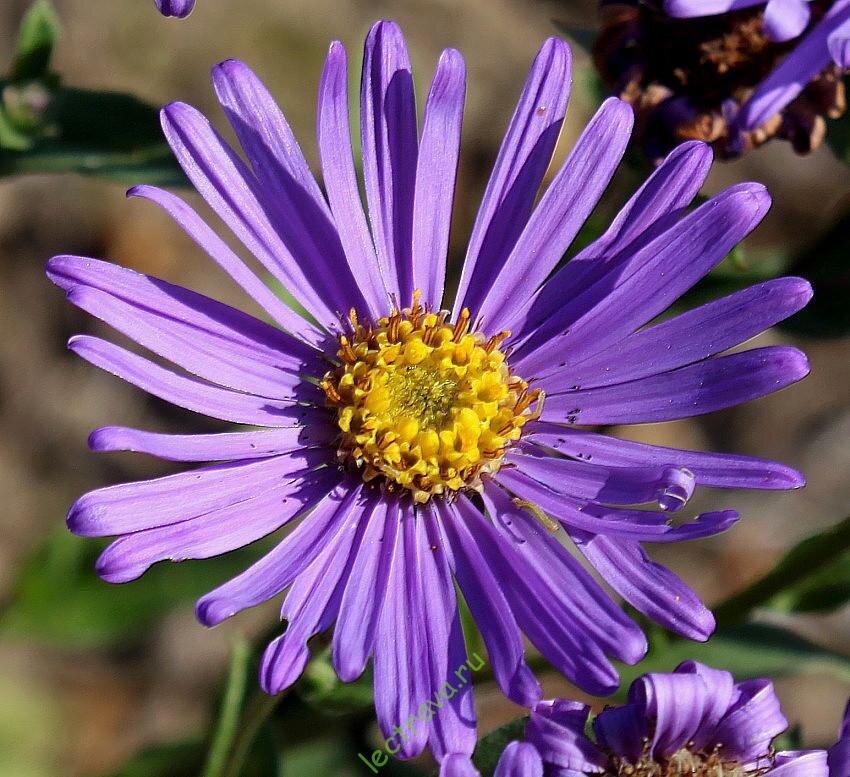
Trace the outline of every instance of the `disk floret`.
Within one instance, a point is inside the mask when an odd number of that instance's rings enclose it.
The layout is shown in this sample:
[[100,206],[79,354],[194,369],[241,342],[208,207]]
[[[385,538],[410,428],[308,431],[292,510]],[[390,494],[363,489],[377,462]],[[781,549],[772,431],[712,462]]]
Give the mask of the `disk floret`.
[[689,747],[679,749],[667,758],[660,760],[652,758],[648,742],[641,757],[635,764],[615,757],[615,770],[611,777],[757,777],[765,773],[765,769],[757,768],[748,770],[739,763],[724,756],[722,745],[718,745],[709,752],[701,752]]
[[340,437],[338,450],[341,460],[359,467],[366,482],[382,475],[388,487],[409,489],[417,502],[426,502],[431,496],[479,486],[481,473],[498,470],[504,450],[520,436],[522,425],[539,414],[543,393],[511,373],[499,344],[510,334],[506,330],[488,338],[470,330],[470,313],[465,308],[454,323],[448,321],[448,313],[427,311],[415,295],[410,308],[394,310],[374,323],[361,321],[354,310],[349,313],[350,333],[339,336],[339,366],[326,374],[321,384],[330,405],[336,408]]

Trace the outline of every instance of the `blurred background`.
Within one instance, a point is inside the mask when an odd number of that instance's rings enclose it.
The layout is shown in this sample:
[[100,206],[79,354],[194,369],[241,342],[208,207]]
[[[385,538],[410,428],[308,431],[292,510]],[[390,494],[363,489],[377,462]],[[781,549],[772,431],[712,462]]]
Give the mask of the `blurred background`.
[[[89,430],[109,422],[165,431],[215,429],[211,422],[174,409],[73,358],[64,343],[72,333],[100,331],[97,324],[67,303],[43,275],[44,260],[56,253],[100,256],[242,306],[244,302],[220,271],[152,205],[123,198],[127,183],[149,180],[142,165],[137,178],[122,172],[105,177],[66,172],[13,174],[0,178],[0,724],[0,777],[78,777],[197,774],[234,641],[254,640],[276,622],[278,602],[268,603],[209,631],[194,622],[193,598],[240,568],[257,550],[154,569],[140,580],[117,588],[99,580],[91,567],[100,544],[66,534],[63,513],[82,491],[113,482],[155,476],[174,468],[131,454],[90,454],[85,444]],[[578,42],[595,25],[594,2],[527,0],[204,0],[184,22],[160,18],[149,0],[54,0],[61,26],[51,67],[68,87],[129,93],[155,106],[178,98],[194,104],[226,129],[208,82],[209,67],[228,56],[246,59],[277,96],[311,163],[315,162],[314,121],[316,85],[328,42],[339,37],[356,64],[367,27],[377,17],[395,18],[406,32],[420,99],[441,47],[457,46],[467,59],[469,82],[451,254],[458,261],[494,155],[530,61],[543,38],[556,32],[553,19],[565,23]],[[735,506],[745,517],[732,531],[713,539],[650,549],[654,556],[684,576],[712,604],[763,574],[797,541],[850,515],[850,340],[841,321],[818,326],[807,320],[761,335],[762,344],[785,341],[807,350],[813,374],[798,385],[739,408],[698,419],[613,431],[640,440],[683,447],[742,452],[783,460],[808,474],[807,488],[791,493],[701,493],[693,510]],[[715,166],[705,193],[748,178],[767,184],[775,207],[744,249],[729,259],[699,293],[711,295],[749,279],[773,275],[791,265],[820,272],[824,261],[846,273],[850,243],[828,232],[849,206],[850,170],[826,145],[809,157],[797,157],[785,143],[773,143],[737,162]],[[832,607],[774,607],[758,616],[772,626],[791,627],[807,647],[790,659],[749,655],[741,666],[774,673],[787,716],[802,726],[804,744],[829,743],[850,690],[850,616],[844,593]],[[284,715],[316,714],[313,732],[279,733],[289,750],[278,773],[295,776],[322,768],[329,774],[366,774],[349,745],[375,736],[371,711],[361,705],[354,716],[312,703],[309,692]],[[564,154],[591,113],[600,94],[587,52],[576,43],[573,97],[558,152]],[[27,0],[0,2],[0,70],[11,60]],[[643,174],[628,164],[612,185],[588,229],[603,225]],[[476,695],[483,732],[521,713],[484,684]],[[558,677],[543,675],[546,695],[571,692]],[[0,148],[0,169],[17,173],[16,161]],[[99,132],[96,120],[83,119],[83,131]],[[427,761],[404,774],[428,773]],[[152,178],[168,178],[151,166]]]

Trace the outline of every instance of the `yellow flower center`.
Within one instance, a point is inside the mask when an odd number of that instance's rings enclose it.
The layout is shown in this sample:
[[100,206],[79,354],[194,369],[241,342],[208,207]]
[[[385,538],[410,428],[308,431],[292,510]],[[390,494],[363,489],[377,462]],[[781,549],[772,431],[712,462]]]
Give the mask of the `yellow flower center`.
[[360,468],[365,481],[382,476],[390,489],[408,488],[417,502],[426,502],[432,495],[479,487],[481,474],[497,470],[506,447],[519,438],[522,425],[539,414],[543,394],[512,374],[498,345],[510,333],[504,332],[487,339],[481,333],[469,331],[470,313],[465,308],[456,323],[447,322],[447,312],[434,313],[422,307],[415,292],[412,307],[393,311],[373,324],[361,322],[353,309],[349,315],[351,334],[339,336],[339,366],[326,374],[320,385],[337,413],[340,458]]

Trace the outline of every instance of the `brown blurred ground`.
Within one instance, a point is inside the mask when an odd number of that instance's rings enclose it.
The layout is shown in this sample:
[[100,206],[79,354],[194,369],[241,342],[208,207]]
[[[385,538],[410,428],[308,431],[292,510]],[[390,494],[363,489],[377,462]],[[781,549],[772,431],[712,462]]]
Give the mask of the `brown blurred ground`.
[[[243,302],[217,270],[165,217],[145,203],[124,200],[123,187],[72,176],[0,180],[0,497],[0,601],[7,593],[20,563],[49,529],[61,523],[66,506],[83,490],[120,479],[149,476],[166,469],[141,458],[94,456],[84,446],[88,430],[104,423],[122,423],[172,431],[201,423],[143,398],[138,392],[72,358],[63,345],[70,333],[99,329],[65,302],[43,277],[44,259],[59,252],[99,255],[236,303]],[[392,16],[405,29],[421,89],[442,46],[453,45],[464,51],[470,76],[453,248],[457,258],[514,98],[539,42],[552,32],[552,16],[592,26],[591,2],[558,4],[531,0],[198,0],[197,12],[183,24],[157,16],[150,0],[55,0],[65,26],[55,65],[69,84],[134,92],[155,104],[181,98],[207,111],[221,124],[207,81],[209,66],[231,55],[248,60],[278,97],[311,161],[316,157],[313,139],[314,94],[323,55],[330,38],[342,38],[356,64],[362,35],[375,17]],[[143,650],[129,655],[113,651],[70,652],[19,639],[0,642],[0,777],[38,777],[101,774],[147,741],[176,738],[204,727],[210,685],[219,677],[233,632],[252,632],[276,616],[273,604],[209,632],[196,625],[189,606],[156,625]],[[627,431],[638,439],[777,457],[803,469],[810,479],[805,491],[785,494],[710,494],[699,498],[698,508],[735,505],[746,519],[723,537],[664,549],[655,555],[686,575],[707,601],[714,601],[761,573],[793,541],[850,513],[850,341],[802,342],[811,357],[814,374],[798,387],[704,420],[675,423]],[[806,244],[828,222],[847,193],[850,177],[825,151],[801,160],[781,144],[713,172],[711,189],[749,177],[768,183],[777,204],[753,242],[755,246]],[[811,741],[828,741],[850,685],[819,676],[779,683],[791,718],[806,718]],[[850,617],[845,612],[806,623],[807,634],[839,648],[848,644]],[[16,24],[27,2],[0,4],[0,60],[7,60]],[[577,87],[561,149],[568,145],[592,108],[592,97]],[[484,730],[516,713],[496,698],[481,694]],[[576,83],[586,82],[587,56],[577,52]],[[778,341],[779,335],[767,333],[764,342]]]

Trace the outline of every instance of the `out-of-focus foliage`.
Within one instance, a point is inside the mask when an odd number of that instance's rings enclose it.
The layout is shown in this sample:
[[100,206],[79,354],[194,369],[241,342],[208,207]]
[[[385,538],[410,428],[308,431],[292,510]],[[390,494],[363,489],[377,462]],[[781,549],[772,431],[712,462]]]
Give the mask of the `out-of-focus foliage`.
[[816,337],[840,337],[850,334],[850,248],[850,213],[845,213],[819,238],[800,256],[791,264],[790,272],[800,275],[811,281],[815,294],[809,305],[782,325],[785,329]]
[[245,568],[254,557],[248,549],[205,561],[186,561],[176,565],[160,565],[149,571],[142,579],[119,585],[106,584],[95,575],[93,566],[102,544],[91,541],[80,541],[61,526],[36,550],[21,571],[9,602],[0,613],[0,633],[10,636],[26,636],[75,650],[114,644],[133,639],[144,632],[154,620],[171,610],[187,606],[205,591]]
[[49,65],[59,31],[59,22],[49,0],[35,0],[21,23],[15,54],[5,78],[0,78],[0,175],[39,172],[72,172],[98,176],[124,183],[146,182],[167,185],[184,185],[185,179],[173,158],[161,133],[156,109],[131,95],[87,90],[64,85]]

